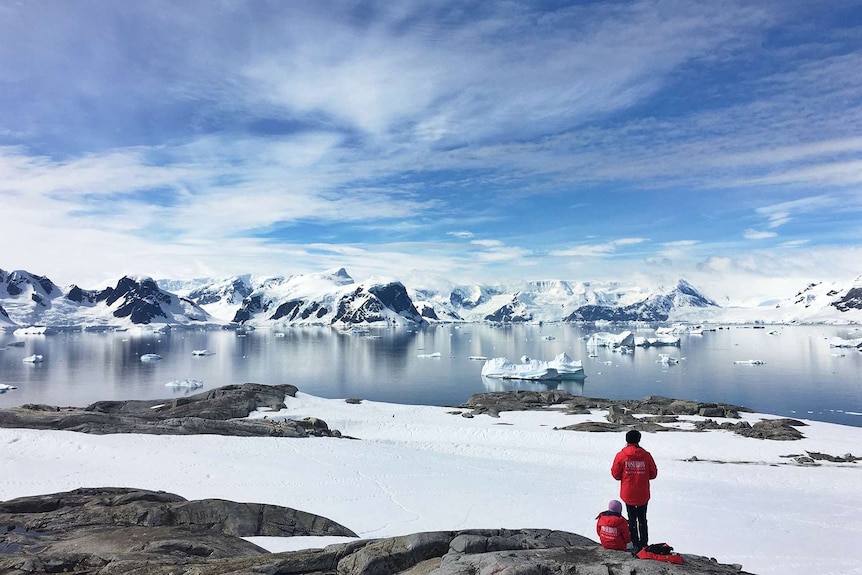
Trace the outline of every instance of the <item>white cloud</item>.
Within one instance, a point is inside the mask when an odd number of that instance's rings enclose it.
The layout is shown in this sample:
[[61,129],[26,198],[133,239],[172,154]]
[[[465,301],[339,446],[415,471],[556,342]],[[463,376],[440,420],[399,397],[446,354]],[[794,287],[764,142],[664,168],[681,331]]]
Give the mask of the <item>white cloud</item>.
[[744,238],[748,240],[760,240],[772,238],[778,235],[774,232],[764,231],[760,231],[752,229],[746,229],[744,233]]
[[556,257],[597,257],[610,255],[617,251],[620,246],[636,245],[648,241],[644,238],[624,238],[608,242],[596,244],[587,244],[564,249],[551,251],[550,255]]

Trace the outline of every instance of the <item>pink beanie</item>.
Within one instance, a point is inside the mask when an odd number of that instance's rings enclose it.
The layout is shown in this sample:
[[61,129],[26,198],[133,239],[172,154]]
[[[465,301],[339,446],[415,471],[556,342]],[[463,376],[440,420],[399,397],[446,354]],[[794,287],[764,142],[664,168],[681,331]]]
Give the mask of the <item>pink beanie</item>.
[[611,500],[608,505],[608,510],[615,513],[621,513],[622,509],[622,505],[620,501],[616,500]]

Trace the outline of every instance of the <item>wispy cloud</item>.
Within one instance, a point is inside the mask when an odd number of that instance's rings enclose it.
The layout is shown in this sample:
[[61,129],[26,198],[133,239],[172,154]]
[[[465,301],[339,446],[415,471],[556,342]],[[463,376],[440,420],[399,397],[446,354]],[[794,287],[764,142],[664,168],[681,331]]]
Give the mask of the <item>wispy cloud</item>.
[[777,236],[777,233],[768,231],[760,231],[752,229],[747,229],[744,233],[744,238],[747,240],[761,240],[773,238]]
[[594,244],[585,244],[564,249],[551,251],[550,255],[556,257],[598,257],[610,255],[617,251],[619,247],[624,246],[635,245],[648,241],[643,238],[623,238],[609,242]]
[[[145,0],[131,6],[28,3],[0,5],[0,198],[6,232],[31,239],[31,253],[3,255],[44,274],[67,265],[93,266],[92,276],[135,264],[165,270],[268,271],[260,268],[352,264],[370,272],[400,267],[520,276],[528,265],[547,278],[560,273],[647,273],[655,260],[672,271],[749,251],[753,241],[781,237],[779,258],[832,245],[853,248],[859,241],[862,171],[862,41],[844,28],[846,6],[733,1],[715,4],[668,0],[553,6],[499,2],[293,2],[269,5],[195,0],[179,4]],[[60,244],[69,247],[65,259],[52,255]]]

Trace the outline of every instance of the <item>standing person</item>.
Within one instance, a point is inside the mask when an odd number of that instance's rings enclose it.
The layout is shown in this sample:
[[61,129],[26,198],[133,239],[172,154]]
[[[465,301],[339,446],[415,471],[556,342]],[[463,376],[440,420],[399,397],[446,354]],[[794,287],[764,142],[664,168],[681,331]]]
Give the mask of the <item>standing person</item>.
[[596,517],[597,521],[596,529],[602,546],[607,549],[622,550],[626,550],[627,546],[631,541],[630,532],[627,521],[622,515],[622,504],[617,500],[611,500],[608,506],[608,510],[602,512]]
[[635,552],[648,545],[647,504],[650,498],[650,480],[657,478],[657,468],[653,458],[649,452],[640,447],[641,433],[636,430],[629,430],[626,435],[626,446],[616,455],[611,468],[611,475],[620,482],[620,497],[626,505],[628,517],[628,524]]

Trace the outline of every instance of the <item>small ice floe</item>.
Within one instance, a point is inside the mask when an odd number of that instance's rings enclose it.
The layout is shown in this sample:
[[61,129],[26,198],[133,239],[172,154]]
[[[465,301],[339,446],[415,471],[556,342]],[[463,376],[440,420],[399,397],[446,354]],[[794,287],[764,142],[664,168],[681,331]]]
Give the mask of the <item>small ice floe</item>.
[[470,360],[474,360],[485,361],[489,358],[485,356],[469,356],[468,359]]
[[670,356],[666,354],[660,354],[660,359],[656,362],[665,365],[674,365],[678,364],[680,360],[677,358]]
[[180,380],[173,380],[165,384],[166,387],[183,388],[187,388],[194,389],[198,388],[203,387],[204,383],[200,380],[190,379],[184,379]]
[[530,357],[526,355],[522,355],[520,359],[521,363],[525,363],[524,364],[531,362],[531,358]]
[[161,356],[157,354],[144,354],[140,356],[140,361],[145,362],[151,362],[158,361],[162,359],[162,356]]
[[0,384],[0,393],[5,393],[6,391],[18,389],[16,388],[18,387],[10,385],[6,384]]
[[192,355],[197,356],[204,356],[213,355],[216,353],[206,349],[198,349],[196,350],[192,350]]
[[15,342],[6,343],[7,347],[24,347],[25,343],[24,341],[13,341]]
[[274,337],[281,338],[287,337],[285,336],[287,335],[283,332],[274,332]]
[[765,361],[754,359],[750,359],[748,360],[738,360],[734,361],[734,364],[743,365],[762,365],[766,363]]
[[417,354],[416,358],[439,358],[443,355],[439,352],[433,352],[435,353],[421,354]]
[[845,357],[845,354],[843,353],[833,353],[829,355],[832,357]]
[[551,335],[542,336],[542,339],[548,341],[552,341],[556,339],[555,336]]
[[16,336],[35,335],[46,335],[53,332],[50,327],[44,326],[29,326],[16,329],[12,334]]
[[23,358],[22,361],[28,363],[38,363],[43,362],[44,358],[43,359],[43,355],[38,354],[34,354]]

